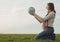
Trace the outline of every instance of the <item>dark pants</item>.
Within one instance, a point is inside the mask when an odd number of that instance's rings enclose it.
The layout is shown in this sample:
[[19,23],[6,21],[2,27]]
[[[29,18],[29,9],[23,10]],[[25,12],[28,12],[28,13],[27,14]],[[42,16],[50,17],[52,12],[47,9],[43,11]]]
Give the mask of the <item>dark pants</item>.
[[54,40],[55,39],[54,28],[53,27],[49,27],[47,28],[42,32],[36,36],[35,37],[34,39],[36,40],[41,39],[49,39]]

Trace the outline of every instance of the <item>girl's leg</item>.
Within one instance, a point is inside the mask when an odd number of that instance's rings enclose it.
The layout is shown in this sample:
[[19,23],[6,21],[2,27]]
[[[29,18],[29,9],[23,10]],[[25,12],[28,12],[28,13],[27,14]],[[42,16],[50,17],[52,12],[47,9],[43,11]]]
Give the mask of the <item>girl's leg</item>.
[[49,35],[48,38],[48,39],[55,40],[55,34],[51,34],[53,35]]
[[49,28],[45,30],[39,34],[35,37],[35,40],[42,39],[47,39],[48,37],[46,36],[51,35],[52,35],[54,30],[52,29],[54,28]]

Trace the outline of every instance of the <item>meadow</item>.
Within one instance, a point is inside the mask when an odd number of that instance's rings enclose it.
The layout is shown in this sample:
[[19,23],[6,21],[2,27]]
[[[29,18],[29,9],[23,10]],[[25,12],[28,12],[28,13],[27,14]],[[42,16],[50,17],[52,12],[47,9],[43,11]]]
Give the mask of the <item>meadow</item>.
[[56,34],[56,40],[52,41],[54,40],[37,40],[39,41],[34,40],[34,36],[37,34],[0,34],[0,42],[60,42],[60,34]]

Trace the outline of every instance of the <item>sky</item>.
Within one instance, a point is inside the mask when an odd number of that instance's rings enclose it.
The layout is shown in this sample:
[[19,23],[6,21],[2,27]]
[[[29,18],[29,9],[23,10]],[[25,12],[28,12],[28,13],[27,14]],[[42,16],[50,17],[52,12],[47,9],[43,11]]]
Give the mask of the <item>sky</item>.
[[60,11],[59,13],[60,9],[60,5],[59,7],[60,1],[60,0],[0,0],[0,34],[32,34],[41,33],[39,32],[43,31],[41,24],[41,23],[38,22],[33,16],[29,15],[28,11],[29,7],[34,7],[36,10],[36,12],[39,16],[44,17],[45,16],[47,11],[46,8],[46,4],[50,2],[53,2],[55,5],[55,9],[57,13],[56,14],[56,18],[54,24],[55,33],[60,33],[60,22],[59,24],[60,18]]

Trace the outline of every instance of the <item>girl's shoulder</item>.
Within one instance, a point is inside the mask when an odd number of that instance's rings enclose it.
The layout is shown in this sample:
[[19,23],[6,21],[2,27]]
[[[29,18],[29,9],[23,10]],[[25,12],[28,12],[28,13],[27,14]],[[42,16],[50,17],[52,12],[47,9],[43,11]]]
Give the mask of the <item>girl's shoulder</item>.
[[55,12],[53,11],[48,14],[55,14]]
[[54,15],[57,14],[53,11],[48,14]]

